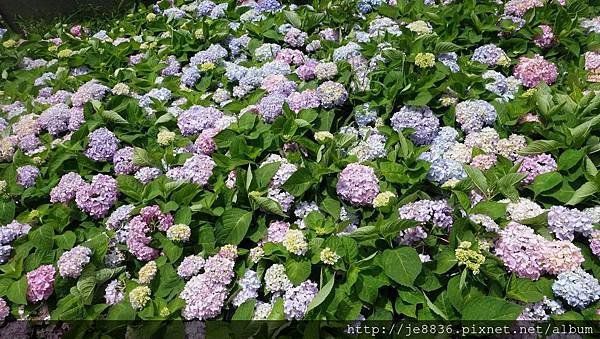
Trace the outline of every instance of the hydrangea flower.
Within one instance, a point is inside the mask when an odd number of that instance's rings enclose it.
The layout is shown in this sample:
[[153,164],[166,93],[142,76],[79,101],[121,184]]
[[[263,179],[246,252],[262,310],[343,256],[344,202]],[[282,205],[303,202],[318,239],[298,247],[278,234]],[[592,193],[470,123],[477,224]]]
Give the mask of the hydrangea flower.
[[379,192],[379,181],[372,168],[362,165],[354,163],[347,166],[340,174],[338,182],[336,187],[337,193],[341,198],[357,206],[361,206],[370,205]]
[[600,285],[597,279],[580,268],[573,271],[565,272],[558,275],[557,278],[552,286],[552,289],[555,295],[561,298],[571,306],[576,307],[581,309],[600,298]]
[[52,265],[43,265],[32,271],[27,273],[27,298],[30,302],[35,303],[43,300],[47,300],[54,291],[54,285],[56,270]]
[[391,124],[394,130],[400,133],[403,129],[410,128],[415,130],[410,136],[411,140],[418,145],[430,144],[436,135],[439,128],[439,120],[433,113],[429,107],[422,107],[422,108],[407,106],[403,106],[399,112],[394,113],[391,119]]
[[57,263],[61,277],[65,277],[76,278],[80,276],[83,270],[84,266],[90,262],[90,257],[92,253],[91,249],[87,247],[81,246],[77,246],[69,251],[63,253],[59,259]]
[[536,86],[542,81],[549,85],[553,84],[556,80],[558,76],[558,70],[557,66],[550,62],[545,60],[542,56],[536,54],[532,58],[522,57],[519,59],[519,63],[515,66],[513,74],[516,79],[520,80],[523,85],[530,88]]

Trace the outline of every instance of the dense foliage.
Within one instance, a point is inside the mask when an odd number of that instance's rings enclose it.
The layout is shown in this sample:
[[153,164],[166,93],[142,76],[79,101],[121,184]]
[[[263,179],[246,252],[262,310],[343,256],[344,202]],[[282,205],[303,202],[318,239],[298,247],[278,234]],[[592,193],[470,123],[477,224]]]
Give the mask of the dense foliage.
[[[316,0],[299,6],[271,1],[176,1],[138,10],[96,32],[84,23],[58,25],[42,36],[32,34],[23,39],[2,29],[0,99],[0,319],[19,319],[186,319],[270,319],[385,320],[389,319],[492,320],[600,319],[597,312],[600,296],[600,176],[598,172],[600,144],[600,22],[598,1],[575,0],[446,1]],[[4,331],[29,331],[19,323],[8,323]]]

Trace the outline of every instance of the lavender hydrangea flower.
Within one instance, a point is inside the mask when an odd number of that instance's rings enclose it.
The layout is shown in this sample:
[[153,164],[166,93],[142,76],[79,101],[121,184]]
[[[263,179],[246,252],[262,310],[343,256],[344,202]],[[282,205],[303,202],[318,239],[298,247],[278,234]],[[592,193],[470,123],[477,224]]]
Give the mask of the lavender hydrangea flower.
[[40,301],[48,299],[54,290],[54,283],[56,271],[52,265],[43,265],[32,271],[27,273],[27,299],[31,302],[36,303]]
[[26,234],[31,230],[31,226],[27,224],[17,222],[15,219],[14,221],[4,226],[0,227],[0,245],[4,245],[9,244],[18,238]]
[[125,147],[120,149],[115,152],[112,158],[115,174],[122,175],[127,175],[131,174],[139,168],[133,163],[134,151],[134,147]]
[[72,95],[71,100],[73,106],[82,106],[89,101],[94,100],[101,100],[110,89],[108,87],[98,83],[92,80],[83,85]]
[[506,65],[508,62],[508,57],[502,49],[493,44],[488,44],[479,47],[475,50],[471,60],[476,61],[489,66],[502,65]]
[[491,82],[486,84],[485,87],[487,90],[501,97],[498,100],[505,102],[512,100],[518,91],[520,85],[520,81],[511,76],[512,77],[504,77],[501,73],[494,71],[489,70],[485,72],[482,76],[483,79],[490,80],[494,80]]
[[330,108],[342,105],[348,98],[348,93],[342,84],[336,82],[330,81],[326,81],[317,88],[316,95],[320,98],[321,104],[324,108]]
[[541,236],[534,233],[533,229],[515,222],[511,222],[502,230],[498,232],[500,237],[495,246],[495,253],[504,263],[510,272],[515,272],[516,276],[537,280],[543,272],[541,262],[543,258],[543,250],[546,240]]
[[281,94],[272,94],[266,96],[262,98],[257,107],[258,108],[258,112],[265,122],[271,123],[279,116],[283,114],[283,105],[286,100],[286,96]]
[[222,112],[212,107],[193,106],[181,113],[178,117],[177,124],[181,132],[184,136],[197,134],[207,128],[214,127],[216,122],[223,116]]
[[130,204],[128,205],[124,205],[119,207],[114,211],[111,214],[108,218],[106,222],[106,228],[113,230],[118,230],[122,228],[127,222],[129,218],[131,213],[136,206]]
[[289,95],[286,99],[290,109],[296,113],[297,113],[304,109],[318,108],[320,105],[320,100],[315,90],[306,90],[302,92],[294,92]]
[[492,105],[485,101],[481,100],[468,100],[458,103],[456,106],[456,120],[461,126],[462,130],[468,133],[481,130],[486,125],[492,125],[495,121],[497,116],[496,109]]
[[16,172],[17,176],[16,180],[18,184],[26,188],[34,186],[37,178],[40,174],[40,170],[36,167],[31,165],[27,165],[16,168]]
[[428,107],[421,107],[403,106],[399,112],[394,113],[391,119],[391,123],[392,127],[396,132],[401,133],[403,129],[410,128],[415,130],[410,136],[411,140],[418,145],[422,145],[431,143],[436,135],[439,128],[439,120]]
[[96,161],[107,161],[111,160],[117,151],[119,143],[119,139],[112,132],[106,128],[102,127],[94,131],[88,136],[89,142],[86,150],[85,155],[89,158]]
[[41,128],[47,130],[51,134],[55,136],[67,131],[69,126],[69,121],[71,117],[71,112],[70,108],[66,105],[61,103],[53,106],[47,109],[42,113],[37,121]]
[[82,246],[77,246],[69,251],[63,253],[59,259],[57,263],[61,277],[65,277],[76,278],[80,276],[85,265],[89,263],[92,252],[90,248]]
[[179,297],[185,301],[185,306],[182,312],[182,316],[188,320],[196,319],[203,320],[212,318],[216,316],[220,313],[228,293],[227,285],[230,283],[234,276],[233,268],[237,254],[232,255],[223,247],[218,254],[207,259],[204,268],[204,273],[195,276],[188,281],[185,286]]
[[310,303],[314,298],[318,292],[318,288],[317,284],[309,280],[307,280],[296,287],[286,290],[284,297],[284,312],[287,320],[298,319],[302,319],[304,316]]
[[216,164],[210,157],[202,154],[196,154],[186,160],[183,166],[170,169],[166,175],[173,180],[191,182],[201,186],[205,186],[212,175],[212,172]]
[[182,278],[186,279],[191,277],[199,273],[204,266],[205,260],[201,256],[195,255],[190,255],[185,257],[179,266],[177,270],[177,274]]
[[4,321],[5,318],[9,316],[10,312],[10,309],[6,302],[3,298],[0,298],[0,322]]
[[154,167],[141,167],[134,175],[134,177],[144,184],[148,184],[149,183],[160,176],[163,172],[159,169]]
[[114,279],[106,286],[105,293],[105,298],[106,304],[111,305],[117,304],[124,299],[124,293],[125,287],[123,283],[116,279]]
[[233,305],[237,307],[249,299],[258,297],[258,290],[260,289],[261,285],[260,279],[258,277],[256,272],[252,270],[247,270],[242,278],[238,282],[241,289],[236,295],[233,301]]
[[76,197],[75,198],[77,205],[80,209],[96,219],[104,217],[117,200],[118,194],[117,181],[108,175],[99,174],[94,176],[91,183],[83,185],[76,193]]
[[552,206],[548,213],[548,229],[560,240],[566,240],[571,241],[574,239],[575,233],[579,233],[585,236],[589,236],[592,232],[593,229],[592,220],[587,214],[576,209],[570,209],[563,206]]
[[442,200],[419,200],[402,206],[399,210],[399,218],[418,221],[422,223],[426,223],[431,222],[434,226],[446,229],[451,229],[453,222],[452,213],[452,209],[446,201]]
[[373,169],[369,167],[355,163],[348,165],[340,174],[338,182],[336,187],[337,193],[343,199],[357,206],[361,206],[370,205],[379,192],[379,181]]
[[532,183],[538,175],[551,172],[557,170],[557,164],[551,155],[543,153],[538,155],[525,157],[521,157],[521,161],[520,166],[518,170],[519,173],[528,174],[522,181],[526,184]]

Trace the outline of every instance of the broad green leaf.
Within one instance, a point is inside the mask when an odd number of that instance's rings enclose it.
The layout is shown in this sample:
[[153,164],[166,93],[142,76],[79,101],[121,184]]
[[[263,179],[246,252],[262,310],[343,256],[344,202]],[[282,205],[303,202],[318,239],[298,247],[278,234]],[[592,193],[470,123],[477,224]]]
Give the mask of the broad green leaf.
[[306,312],[308,312],[313,309],[319,306],[328,296],[333,288],[335,278],[333,276],[319,291],[314,298],[309,304]]
[[297,285],[303,282],[310,276],[311,270],[311,263],[308,259],[299,258],[297,259],[293,257],[289,257],[285,263],[286,273],[289,278],[291,282]]
[[416,278],[420,274],[422,267],[421,261],[416,251],[410,247],[402,247],[397,249],[387,249],[378,257],[379,266],[382,267],[386,275],[397,283],[408,287],[412,287]]
[[587,182],[575,191],[573,195],[570,199],[566,204],[569,205],[575,205],[583,201],[587,198],[599,192],[600,190],[597,184],[593,182]]
[[232,320],[252,320],[252,319],[254,315],[254,310],[256,303],[256,298],[252,298],[247,300],[238,307],[232,317]]
[[462,311],[462,319],[474,321],[480,320],[484,321],[505,320],[515,320],[522,311],[524,307],[497,297],[487,296],[481,296],[483,297],[476,298],[466,303]]
[[243,240],[248,230],[252,220],[252,212],[236,208],[226,209],[221,217],[219,225],[216,229],[215,234],[219,243],[237,245]]

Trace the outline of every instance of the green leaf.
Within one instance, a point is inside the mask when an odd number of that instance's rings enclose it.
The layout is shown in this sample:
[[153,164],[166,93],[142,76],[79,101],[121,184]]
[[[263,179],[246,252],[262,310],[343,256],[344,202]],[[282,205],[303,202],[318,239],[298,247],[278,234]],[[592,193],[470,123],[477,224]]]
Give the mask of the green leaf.
[[76,286],[82,300],[85,305],[90,305],[92,302],[93,293],[96,286],[96,276],[93,268],[91,267],[86,269],[81,276],[77,282]]
[[333,276],[319,291],[313,299],[309,304],[307,308],[307,312],[317,307],[327,298],[331,291],[333,287],[335,278]]
[[445,320],[448,320],[448,316],[440,309],[434,304],[432,303],[425,293],[424,291],[423,294],[423,295],[426,301],[426,303],[430,310],[441,317]]
[[533,155],[548,152],[557,149],[561,147],[561,143],[557,141],[553,140],[535,140],[530,143],[522,150],[519,153],[522,155]]
[[568,170],[579,163],[586,153],[580,150],[570,149],[566,149],[561,155],[558,160],[557,164],[559,170]]
[[256,300],[257,299],[253,298],[247,300],[239,306],[233,315],[231,320],[252,320],[254,315],[254,309],[256,304]]
[[151,167],[155,167],[155,164],[149,153],[145,149],[137,147],[135,147],[134,150],[133,161],[134,165],[141,166]]
[[14,219],[16,206],[14,201],[0,201],[0,224],[8,224]]
[[313,185],[314,181],[314,174],[310,172],[307,168],[300,168],[290,176],[290,177],[282,186],[284,190],[296,197],[300,196]]
[[379,262],[379,266],[382,267],[386,275],[397,283],[408,287],[412,287],[416,278],[420,274],[422,267],[421,261],[415,249],[408,247],[403,247],[396,249],[387,249],[377,258]]
[[552,296],[552,280],[545,278],[541,278],[540,280],[534,281],[513,276],[510,281],[507,290],[507,297],[519,301],[527,303],[534,303],[542,300],[544,296]]
[[599,192],[599,188],[597,184],[593,182],[588,182],[584,184],[580,187],[580,188],[575,191],[573,195],[570,199],[566,204],[569,205],[575,205],[583,201],[588,197],[593,195]]
[[462,311],[462,320],[480,320],[484,321],[505,320],[515,320],[522,311],[524,307],[507,301],[500,298],[489,296],[482,296],[469,301],[464,307]]
[[121,302],[110,307],[107,317],[107,320],[116,320],[120,321],[135,320],[136,316],[136,312],[128,302],[124,300]]
[[464,168],[467,174],[473,183],[479,190],[480,192],[486,196],[488,195],[489,191],[489,186],[487,182],[487,180],[483,173],[477,168],[467,165],[463,165]]
[[261,197],[258,192],[249,192],[249,196],[258,206],[258,207],[264,211],[272,213],[284,217],[288,217],[283,211],[279,203],[269,198],[265,197]]
[[253,212],[235,208],[226,209],[221,217],[219,225],[216,229],[215,234],[218,242],[224,244],[229,244],[238,245],[244,238],[248,230],[252,220]]
[[285,320],[283,299],[280,297],[275,300],[271,312],[268,317],[268,320]]
[[291,24],[296,28],[300,29],[302,26],[302,22],[299,15],[294,11],[286,11],[288,10],[284,11],[284,14],[288,22]]
[[65,250],[69,250],[72,249],[76,241],[76,234],[71,231],[66,231],[64,234],[55,236],[54,239],[56,243],[57,247]]
[[536,195],[550,190],[563,182],[563,178],[561,174],[557,172],[550,172],[548,173],[544,173],[537,176],[531,186],[533,190]]
[[52,250],[54,241],[53,240],[54,234],[54,230],[51,225],[47,224],[39,227],[30,232],[28,236],[32,244],[37,248],[41,250]]
[[118,187],[120,191],[129,197],[135,200],[142,200],[142,196],[144,185],[138,180],[134,176],[120,175],[117,178]]
[[103,117],[102,118],[108,121],[119,124],[128,124],[127,120],[125,119],[116,112],[111,110],[105,110],[107,111],[103,111],[99,114]]
[[303,282],[310,276],[311,270],[311,264],[309,260],[301,258],[297,259],[293,257],[289,257],[285,263],[286,273],[290,280],[293,284],[297,285]]
[[17,304],[27,305],[26,295],[28,286],[27,283],[27,278],[24,276],[19,280],[12,283],[8,289],[6,293],[6,297],[11,301]]
[[264,188],[268,186],[271,180],[281,165],[278,161],[273,163],[265,164],[254,171],[254,177],[259,189]]

